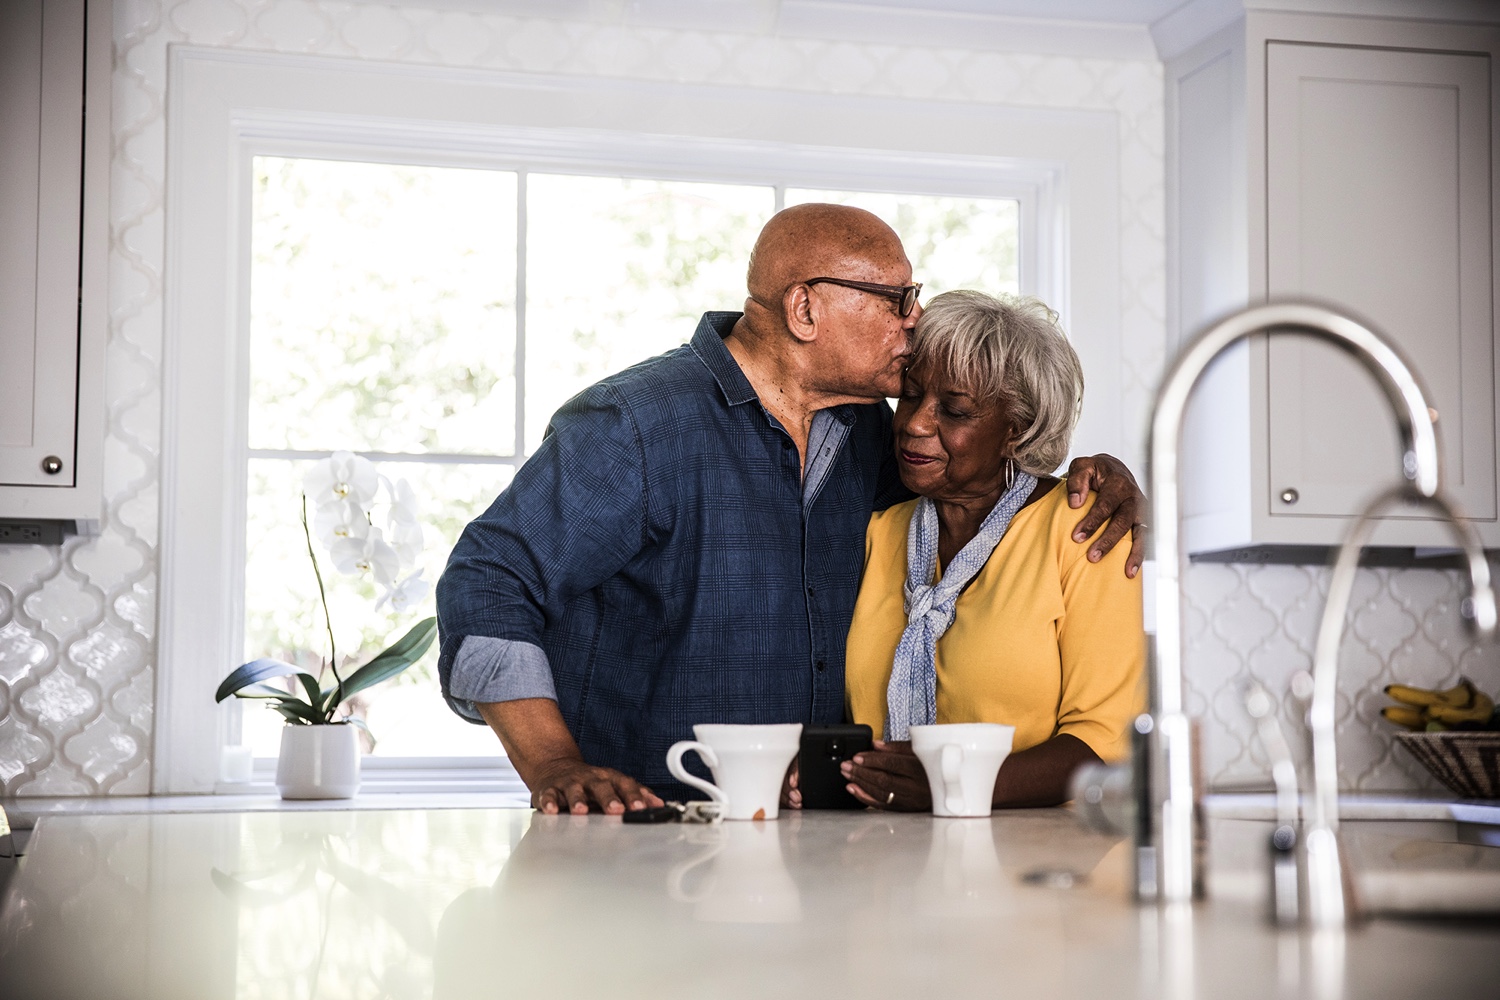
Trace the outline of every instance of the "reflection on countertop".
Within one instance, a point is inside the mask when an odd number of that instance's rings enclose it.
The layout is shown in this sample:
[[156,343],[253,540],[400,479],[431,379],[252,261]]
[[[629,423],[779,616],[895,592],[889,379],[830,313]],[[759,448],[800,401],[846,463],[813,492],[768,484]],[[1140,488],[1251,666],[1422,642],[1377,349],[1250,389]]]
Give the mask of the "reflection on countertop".
[[[857,812],[790,814],[777,823],[628,826],[613,818],[554,816],[500,809],[44,817],[0,910],[0,997],[37,997],[548,997],[593,991],[624,996],[803,996],[897,995],[1082,997],[1493,996],[1500,979],[1500,924],[1377,920],[1334,941],[1273,931],[1264,921],[1257,889],[1265,827],[1246,821],[1216,820],[1214,870],[1226,892],[1190,909],[1167,911],[1128,904],[1126,844],[1081,830],[1067,810],[1012,811],[973,821]],[[1394,864],[1438,862],[1452,870],[1500,874],[1500,850],[1474,847],[1465,855],[1381,841]]]

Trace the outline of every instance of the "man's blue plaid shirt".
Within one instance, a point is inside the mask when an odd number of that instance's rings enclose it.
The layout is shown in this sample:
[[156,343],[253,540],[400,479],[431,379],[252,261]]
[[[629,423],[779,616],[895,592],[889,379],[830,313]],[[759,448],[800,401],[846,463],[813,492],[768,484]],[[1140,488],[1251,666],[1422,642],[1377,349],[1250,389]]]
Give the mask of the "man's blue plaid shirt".
[[472,703],[553,693],[587,763],[617,768],[673,799],[689,795],[665,770],[665,753],[697,723],[842,722],[845,645],[862,569],[865,532],[870,512],[904,497],[891,454],[891,410],[883,403],[841,406],[819,413],[810,441],[805,484],[794,441],[768,413],[723,342],[740,313],[705,313],[690,343],[595,384],[558,410],[542,445],[485,513],[465,528],[437,589],[441,647],[439,669],[445,696],[458,714],[478,722]]

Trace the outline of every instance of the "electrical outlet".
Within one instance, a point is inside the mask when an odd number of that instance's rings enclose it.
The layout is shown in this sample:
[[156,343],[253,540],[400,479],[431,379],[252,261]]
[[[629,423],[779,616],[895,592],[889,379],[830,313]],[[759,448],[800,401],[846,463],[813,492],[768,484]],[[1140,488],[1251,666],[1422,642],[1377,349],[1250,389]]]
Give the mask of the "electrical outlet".
[[62,543],[65,531],[63,522],[53,521],[8,521],[0,520],[0,544],[25,544],[58,545]]

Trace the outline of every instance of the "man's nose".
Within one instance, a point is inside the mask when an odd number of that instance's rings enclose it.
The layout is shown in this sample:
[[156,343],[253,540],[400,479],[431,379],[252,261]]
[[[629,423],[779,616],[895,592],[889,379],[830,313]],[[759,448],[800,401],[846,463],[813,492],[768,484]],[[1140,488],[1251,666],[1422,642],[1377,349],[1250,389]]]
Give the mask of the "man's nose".
[[924,310],[920,302],[915,302],[913,306],[912,312],[905,318],[904,327],[909,330],[913,329]]

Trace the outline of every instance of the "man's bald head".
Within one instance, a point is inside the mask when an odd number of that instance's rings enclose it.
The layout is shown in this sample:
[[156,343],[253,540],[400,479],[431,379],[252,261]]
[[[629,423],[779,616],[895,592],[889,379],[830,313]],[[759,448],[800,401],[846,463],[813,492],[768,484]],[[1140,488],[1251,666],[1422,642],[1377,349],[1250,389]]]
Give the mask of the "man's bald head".
[[887,224],[870,212],[850,206],[812,203],[790,207],[774,215],[760,233],[750,257],[747,284],[751,299],[771,309],[779,309],[782,296],[791,284],[820,276],[864,278],[871,265],[882,270],[906,259],[898,236]]
[[911,266],[896,233],[876,216],[859,208],[826,204],[803,204],[778,212],[762,229],[751,255],[745,311],[725,342],[767,406],[809,407],[801,416],[808,418],[813,410],[847,402],[867,402],[898,395],[909,352],[911,332],[922,312],[917,303],[903,316],[890,296],[874,290],[832,283],[808,285],[816,277],[893,287],[911,283]]

